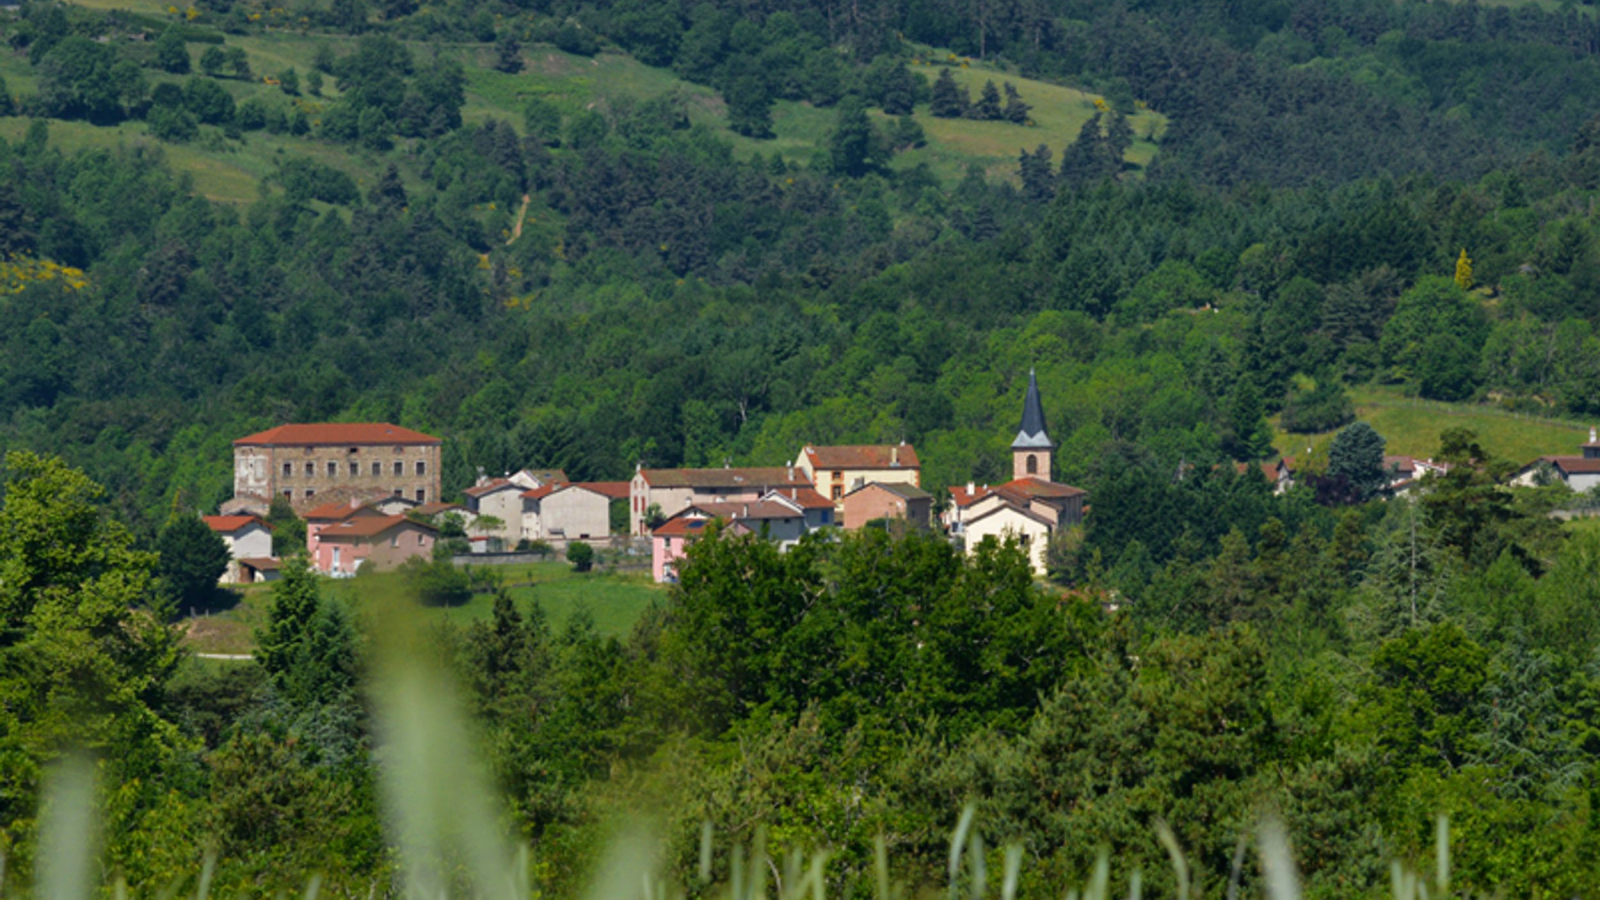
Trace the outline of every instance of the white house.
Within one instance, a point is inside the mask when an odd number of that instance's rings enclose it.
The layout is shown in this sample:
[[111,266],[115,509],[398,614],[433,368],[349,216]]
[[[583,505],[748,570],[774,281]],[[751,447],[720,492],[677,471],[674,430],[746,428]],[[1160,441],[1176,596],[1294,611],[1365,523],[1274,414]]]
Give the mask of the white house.
[[206,516],[202,519],[211,530],[221,536],[229,551],[231,559],[220,583],[248,583],[255,580],[268,580],[267,572],[276,572],[277,567],[272,557],[272,535],[270,527],[260,517],[253,515],[233,515],[229,516]]
[[521,540],[590,540],[608,537],[610,528],[609,512],[611,497],[584,484],[552,483],[520,493],[521,509],[518,518]]

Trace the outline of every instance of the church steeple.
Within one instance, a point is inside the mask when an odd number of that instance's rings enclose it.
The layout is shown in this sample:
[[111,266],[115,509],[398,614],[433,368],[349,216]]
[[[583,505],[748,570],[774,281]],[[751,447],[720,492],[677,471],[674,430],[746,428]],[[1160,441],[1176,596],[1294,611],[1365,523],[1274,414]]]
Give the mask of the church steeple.
[[1034,477],[1047,481],[1051,480],[1051,461],[1055,445],[1047,433],[1044,414],[1035,372],[1030,369],[1028,386],[1019,431],[1011,446],[1014,458],[1014,478]]

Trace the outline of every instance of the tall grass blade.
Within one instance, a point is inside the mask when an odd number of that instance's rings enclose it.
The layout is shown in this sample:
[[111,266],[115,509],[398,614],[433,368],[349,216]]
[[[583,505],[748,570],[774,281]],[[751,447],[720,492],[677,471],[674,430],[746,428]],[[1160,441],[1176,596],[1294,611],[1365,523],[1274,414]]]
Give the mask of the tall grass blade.
[[1097,852],[1097,857],[1090,884],[1085,892],[1086,900],[1108,900],[1109,886],[1109,854],[1107,849],[1103,847]]
[[950,891],[955,893],[962,853],[966,849],[967,837],[975,816],[975,807],[969,803],[963,810],[952,838],[948,867]]
[[875,839],[874,852],[874,869],[876,893],[875,900],[891,900],[890,894],[891,888],[885,836],[880,832]]
[[1128,900],[1142,900],[1142,873],[1138,870],[1134,870],[1130,876]]
[[986,892],[987,883],[986,858],[981,832],[974,830],[968,845],[968,859],[970,883],[969,888],[969,895],[972,900],[982,900]]
[[1300,894],[1298,879],[1286,833],[1281,821],[1274,816],[1269,816],[1261,823],[1258,840],[1263,871],[1269,900],[1299,900]]
[[1181,848],[1170,826],[1164,820],[1158,820],[1155,824],[1158,837],[1168,854],[1173,867],[1178,890],[1178,900],[1189,900],[1190,894],[1189,870]]
[[1018,844],[1012,843],[1005,848],[1003,876],[1001,895],[1002,900],[1014,900],[1020,873],[1020,867],[1024,849]]
[[1436,820],[1436,883],[1441,896],[1447,895],[1449,888],[1451,874],[1450,870],[1451,864],[1450,856],[1448,816],[1441,813]]
[[87,757],[70,755],[54,765],[46,774],[40,827],[39,858],[40,876],[35,895],[42,900],[89,900],[93,893],[95,830],[93,765]]
[[698,881],[702,886],[709,885],[712,877],[714,827],[713,823],[709,819],[702,821],[699,849]]

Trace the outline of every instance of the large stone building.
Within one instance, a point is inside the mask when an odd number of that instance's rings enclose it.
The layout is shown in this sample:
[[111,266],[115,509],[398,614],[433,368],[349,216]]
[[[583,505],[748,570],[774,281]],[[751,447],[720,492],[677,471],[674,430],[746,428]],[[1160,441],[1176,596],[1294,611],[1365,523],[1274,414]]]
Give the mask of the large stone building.
[[223,506],[223,512],[265,514],[273,497],[287,498],[298,512],[331,502],[386,493],[423,504],[440,500],[440,438],[385,423],[320,423],[283,425],[234,441],[235,497]]

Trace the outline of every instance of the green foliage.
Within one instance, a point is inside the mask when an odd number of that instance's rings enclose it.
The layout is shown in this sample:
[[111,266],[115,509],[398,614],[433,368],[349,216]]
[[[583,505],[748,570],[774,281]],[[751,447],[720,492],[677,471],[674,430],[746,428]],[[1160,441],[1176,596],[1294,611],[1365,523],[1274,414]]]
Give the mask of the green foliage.
[[846,177],[859,177],[879,168],[887,161],[888,151],[882,135],[867,117],[863,106],[859,101],[848,98],[839,105],[834,130],[829,134],[827,146],[827,162],[831,172]]
[[154,60],[157,67],[169,73],[182,75],[189,73],[191,66],[188,50],[182,36],[176,27],[170,26],[159,35],[154,43]]
[[571,541],[566,548],[566,558],[576,572],[587,572],[592,568],[595,556],[595,551],[591,545],[582,541]]
[[470,574],[465,568],[456,566],[448,559],[425,559],[419,556],[413,556],[400,565],[396,571],[407,587],[424,606],[451,607],[462,605],[472,597],[473,589]]
[[180,514],[171,518],[161,531],[156,542],[158,557],[155,573],[181,609],[193,606],[205,606],[216,592],[218,583],[232,560],[226,542],[197,516]]
[[1388,477],[1384,464],[1385,440],[1366,422],[1356,422],[1341,430],[1335,438],[1329,452],[1328,477],[1343,480],[1358,501],[1373,497],[1384,487]]

